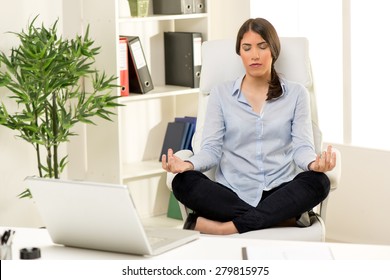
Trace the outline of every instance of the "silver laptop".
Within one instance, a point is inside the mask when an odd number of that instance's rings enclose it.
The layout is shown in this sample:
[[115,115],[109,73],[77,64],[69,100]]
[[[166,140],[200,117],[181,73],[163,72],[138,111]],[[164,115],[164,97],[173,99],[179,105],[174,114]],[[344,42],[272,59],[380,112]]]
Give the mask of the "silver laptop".
[[75,247],[141,255],[156,255],[199,238],[199,232],[172,228],[146,229],[142,225],[126,185],[119,185],[102,183],[53,179],[34,177],[26,177],[25,186],[29,188],[45,225],[54,243]]

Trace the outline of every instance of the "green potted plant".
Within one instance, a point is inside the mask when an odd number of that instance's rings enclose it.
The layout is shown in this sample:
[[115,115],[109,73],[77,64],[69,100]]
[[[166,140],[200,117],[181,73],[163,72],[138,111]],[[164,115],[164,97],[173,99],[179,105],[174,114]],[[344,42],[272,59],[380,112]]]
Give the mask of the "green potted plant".
[[[76,135],[71,129],[80,122],[94,125],[93,118],[98,117],[108,120],[113,113],[110,109],[120,105],[114,101],[119,96],[111,94],[112,89],[116,87],[116,77],[110,77],[93,68],[94,58],[100,52],[100,47],[93,47],[94,41],[89,38],[89,27],[87,28],[84,36],[77,36],[70,40],[58,36],[57,31],[58,19],[49,29],[43,25],[35,27],[36,17],[28,25],[26,31],[23,30],[19,33],[13,33],[20,39],[20,46],[11,49],[9,58],[4,52],[0,52],[0,86],[7,88],[10,92],[9,97],[17,103],[17,110],[13,112],[7,108],[3,102],[0,103],[0,124],[18,132],[18,136],[34,146],[36,153],[38,172],[40,177],[60,178],[61,173],[67,164],[67,155],[60,155],[60,145],[69,141],[69,137]],[[26,189],[18,197],[31,197],[30,191]]]

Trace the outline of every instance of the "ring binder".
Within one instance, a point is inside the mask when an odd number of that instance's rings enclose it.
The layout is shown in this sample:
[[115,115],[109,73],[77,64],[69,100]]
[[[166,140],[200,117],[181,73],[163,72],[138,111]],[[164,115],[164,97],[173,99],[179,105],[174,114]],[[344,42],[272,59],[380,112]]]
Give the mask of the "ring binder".
[[[196,0],[153,0],[153,13],[156,14],[189,14],[194,12],[194,1]],[[204,0],[200,0],[203,1],[204,3]]]
[[152,90],[154,87],[152,80],[140,40],[138,36],[120,36],[126,38],[128,46],[129,53],[128,63],[129,79],[129,83],[130,93],[140,93],[144,94]]
[[194,0],[193,7],[194,5],[194,13],[205,13],[206,11],[206,4],[205,0]]
[[195,32],[164,32],[165,74],[166,84],[195,88],[199,87],[201,68],[201,53],[202,37],[201,33]]

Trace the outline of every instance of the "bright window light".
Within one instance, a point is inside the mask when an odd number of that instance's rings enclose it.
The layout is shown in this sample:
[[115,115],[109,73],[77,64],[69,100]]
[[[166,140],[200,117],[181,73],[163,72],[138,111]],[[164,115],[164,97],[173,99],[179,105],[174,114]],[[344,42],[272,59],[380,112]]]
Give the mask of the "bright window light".
[[271,1],[263,0],[251,0],[251,17],[262,17],[267,19],[274,25],[278,32],[279,36],[301,36],[309,38],[311,60],[317,100],[319,120],[323,136],[324,142],[341,143],[343,140],[343,105],[342,60],[342,8],[341,1],[337,0],[275,0]]
[[390,119],[390,92],[387,85],[387,79],[389,79],[389,72],[387,67],[390,65],[390,41],[388,29],[390,25],[390,19],[388,16],[388,1],[382,0],[376,0],[362,1],[350,1],[351,9],[351,70],[352,126],[352,144],[358,146],[380,149],[390,150],[390,134],[388,130]]

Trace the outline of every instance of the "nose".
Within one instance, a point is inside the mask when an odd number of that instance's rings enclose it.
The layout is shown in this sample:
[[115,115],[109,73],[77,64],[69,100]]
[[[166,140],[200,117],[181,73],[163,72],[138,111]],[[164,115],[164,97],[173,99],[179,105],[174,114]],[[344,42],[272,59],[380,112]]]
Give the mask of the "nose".
[[260,57],[260,51],[256,49],[254,49],[251,56],[252,58],[250,59],[254,60],[258,60]]

